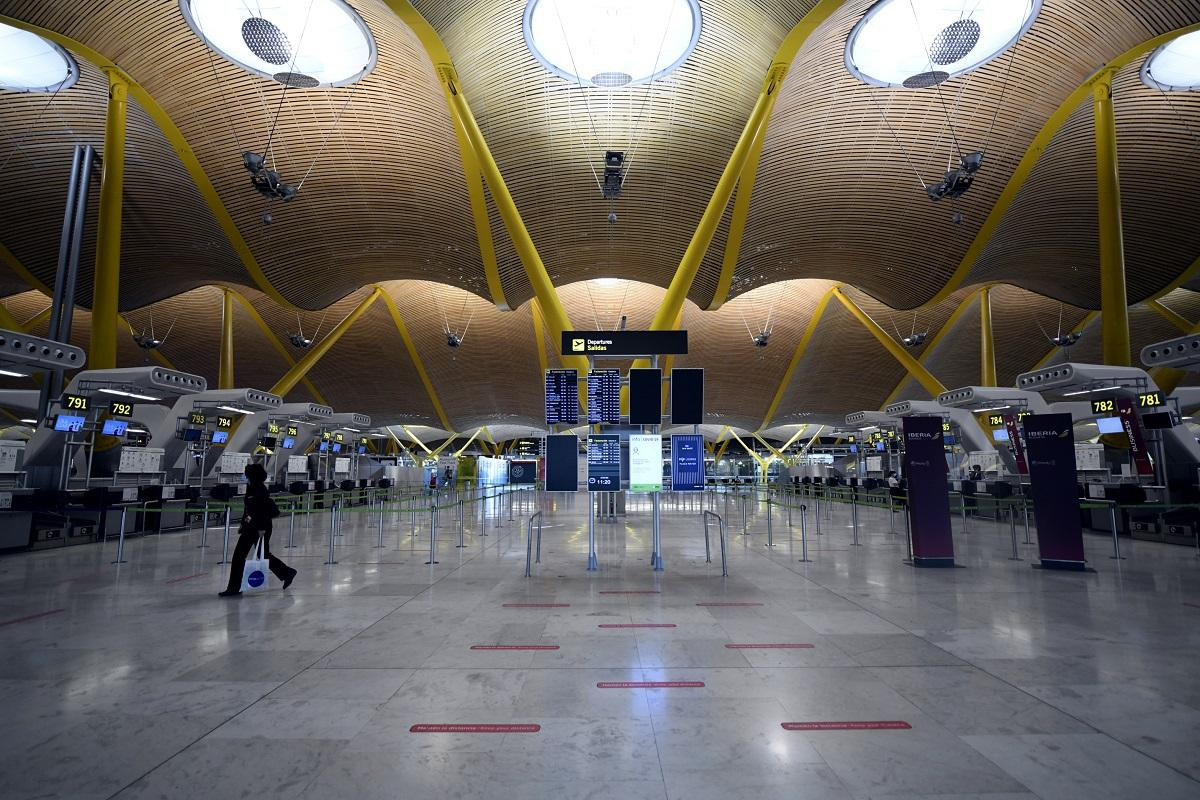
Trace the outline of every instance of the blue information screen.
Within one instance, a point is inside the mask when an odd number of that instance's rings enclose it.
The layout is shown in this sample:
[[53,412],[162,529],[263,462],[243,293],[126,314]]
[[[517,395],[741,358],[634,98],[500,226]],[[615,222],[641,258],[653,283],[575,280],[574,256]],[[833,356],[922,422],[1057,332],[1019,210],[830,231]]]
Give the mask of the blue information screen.
[[588,491],[616,491],[620,489],[621,455],[620,435],[602,434],[589,436],[587,442]]
[[704,441],[702,435],[673,435],[671,439],[672,487],[673,491],[704,491]]

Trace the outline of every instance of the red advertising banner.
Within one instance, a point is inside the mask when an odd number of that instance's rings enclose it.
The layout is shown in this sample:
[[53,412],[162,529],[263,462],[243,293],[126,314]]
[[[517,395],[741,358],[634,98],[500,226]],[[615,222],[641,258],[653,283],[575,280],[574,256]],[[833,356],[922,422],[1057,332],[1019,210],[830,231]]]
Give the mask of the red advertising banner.
[[1119,398],[1117,402],[1118,412],[1130,444],[1131,454],[1134,461],[1137,474],[1143,476],[1152,476],[1154,472],[1152,463],[1149,457],[1145,442],[1137,415],[1136,408],[1133,400],[1128,398]]
[[1009,436],[1011,445],[1019,474],[1027,476],[1029,473],[1028,463],[1026,459],[1024,446],[1020,432],[1016,415],[1004,415],[1005,426]]

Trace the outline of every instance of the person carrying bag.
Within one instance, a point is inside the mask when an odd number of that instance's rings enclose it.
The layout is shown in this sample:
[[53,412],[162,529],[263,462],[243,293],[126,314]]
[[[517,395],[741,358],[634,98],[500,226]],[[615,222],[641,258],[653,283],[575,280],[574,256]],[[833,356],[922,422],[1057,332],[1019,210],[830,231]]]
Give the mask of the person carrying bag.
[[[243,516],[238,531],[239,536],[231,561],[227,588],[218,595],[222,597],[240,596],[243,590],[260,590],[266,587],[266,569],[282,581],[282,589],[287,589],[297,574],[296,570],[271,554],[269,544],[272,528],[272,519],[279,516],[279,509],[270,497],[266,484],[266,472],[262,464],[248,464],[244,471],[249,484],[245,497]],[[248,563],[246,559],[254,549],[256,558]]]

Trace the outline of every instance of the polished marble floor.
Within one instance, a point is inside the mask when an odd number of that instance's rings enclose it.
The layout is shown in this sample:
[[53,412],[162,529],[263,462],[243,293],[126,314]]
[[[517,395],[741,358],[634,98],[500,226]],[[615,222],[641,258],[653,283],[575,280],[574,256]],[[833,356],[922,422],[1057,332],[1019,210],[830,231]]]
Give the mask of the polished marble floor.
[[[619,524],[598,524],[600,571],[586,573],[586,500],[571,496],[545,499],[542,563],[525,579],[523,523],[533,504],[494,516],[469,509],[460,550],[454,520],[443,514],[437,566],[428,566],[428,521],[388,515],[382,549],[376,547],[378,514],[347,513],[335,566],[327,566],[328,516],[297,525],[295,549],[286,549],[286,524],[275,551],[301,571],[292,588],[222,601],[219,530],[202,550],[199,530],[129,540],[126,564],[113,567],[114,543],[0,557],[0,798],[504,798],[585,798],[699,800],[710,798],[1200,798],[1200,558],[1188,548],[1125,541],[1123,561],[1110,560],[1110,539],[1087,537],[1092,573],[1064,574],[1030,569],[1036,546],[1019,544],[1022,561],[1012,561],[1009,526],[974,520],[955,533],[960,570],[915,570],[901,563],[904,548],[881,512],[863,512],[858,548],[844,509],[808,527],[810,563],[801,563],[800,519],[774,512],[774,547],[767,547],[765,509],[751,508],[746,536],[733,508],[726,578],[722,578],[714,529],[713,562],[707,564],[696,503],[663,502],[664,573],[649,570],[650,514],[642,503]],[[786,730],[783,722],[903,722],[909,727],[878,730]],[[510,725],[541,726],[536,732],[411,732],[413,725]],[[676,687],[598,687],[631,682],[681,682]],[[557,650],[471,649],[481,645],[536,645]],[[729,644],[804,644],[812,647],[730,648]]]

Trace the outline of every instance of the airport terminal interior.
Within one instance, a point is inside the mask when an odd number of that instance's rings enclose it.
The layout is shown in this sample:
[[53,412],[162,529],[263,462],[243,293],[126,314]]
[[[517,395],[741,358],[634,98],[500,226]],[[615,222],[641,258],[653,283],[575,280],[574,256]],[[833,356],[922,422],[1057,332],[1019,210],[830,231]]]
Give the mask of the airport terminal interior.
[[1200,782],[1200,199],[1200,0],[0,0],[0,800],[144,798],[739,800],[1197,799]]

